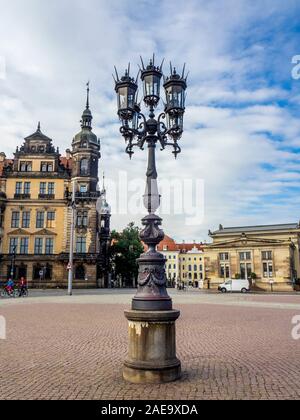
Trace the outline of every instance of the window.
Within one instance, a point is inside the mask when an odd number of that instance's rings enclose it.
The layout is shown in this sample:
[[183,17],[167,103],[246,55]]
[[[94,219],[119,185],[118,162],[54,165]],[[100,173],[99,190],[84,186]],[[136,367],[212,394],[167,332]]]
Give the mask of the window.
[[85,272],[85,267],[82,265],[78,265],[80,266],[76,266],[75,272],[75,276],[76,280],[85,280],[86,273]]
[[53,172],[53,163],[46,162],[42,162],[41,165],[41,172]]
[[230,278],[230,268],[229,264],[223,263],[221,264],[220,265],[220,274],[221,278],[227,279]]
[[242,252],[238,255],[240,255],[240,260],[243,261],[247,261],[251,260],[251,252]]
[[271,262],[264,262],[263,265],[263,274],[264,278],[269,278],[273,277],[273,263]]
[[272,260],[272,251],[262,251],[262,260],[265,261]]
[[269,278],[273,277],[273,255],[272,251],[262,251],[263,270],[263,277],[265,278]]
[[88,225],[88,212],[86,211],[83,212],[82,221],[82,225],[83,227],[87,227]]
[[27,238],[21,238],[20,247],[20,254],[24,255],[28,254],[29,239]]
[[15,193],[19,195],[22,194],[22,187],[23,183],[21,182],[17,182],[16,184],[16,188]]
[[22,228],[29,228],[30,226],[30,211],[25,211],[24,213],[23,211],[22,218]]
[[47,228],[54,228],[55,226],[55,211],[48,211],[47,214]]
[[20,212],[13,211],[12,214],[12,218],[11,227],[14,228],[19,228],[20,224]]
[[199,267],[199,271],[203,271],[203,266],[201,264]]
[[23,172],[31,172],[32,170],[32,162],[21,162],[20,165],[20,171]]
[[55,183],[51,182],[48,184],[48,195],[53,195],[54,197],[55,193]]
[[89,173],[89,160],[85,158],[81,160],[80,165],[80,174],[83,175],[88,175]]
[[251,277],[252,271],[252,264],[250,263],[241,263],[240,265],[240,269],[241,277],[242,279],[247,280]]
[[44,212],[37,211],[39,212],[37,212],[36,221],[36,228],[44,228]]
[[229,253],[220,253],[219,258],[220,256],[220,261],[229,261]]
[[81,184],[80,187],[80,193],[87,193],[88,189],[87,185],[85,184]]
[[86,237],[78,237],[77,239],[76,248],[76,252],[79,253],[86,253]]
[[9,249],[9,253],[12,254],[17,253],[18,245],[18,238],[11,238],[10,240]]
[[88,225],[88,212],[86,211],[80,212],[80,210],[77,214],[77,227],[81,228],[83,227],[87,227]]
[[194,271],[197,271],[197,265],[194,265]]
[[188,271],[192,271],[192,266],[190,264],[188,267]]
[[40,194],[45,195],[46,193],[47,183],[45,182],[41,182],[40,185]]
[[54,244],[54,240],[51,238],[46,238],[45,250],[45,254],[47,255],[51,255],[53,254]]
[[29,182],[25,182],[24,185],[24,193],[25,195],[29,195],[30,193],[31,187],[31,183]]
[[35,244],[34,251],[35,255],[39,255],[43,254],[43,238],[35,238]]

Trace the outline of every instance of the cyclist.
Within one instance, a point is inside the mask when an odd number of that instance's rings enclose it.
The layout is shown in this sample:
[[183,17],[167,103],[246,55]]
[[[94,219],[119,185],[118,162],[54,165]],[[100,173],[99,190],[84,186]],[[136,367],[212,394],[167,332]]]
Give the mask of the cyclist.
[[27,291],[27,282],[25,278],[23,276],[20,280],[19,285],[19,297],[21,297],[25,295],[26,295]]
[[14,281],[10,278],[7,283],[6,288],[8,294],[11,295],[14,289],[15,283],[14,285]]

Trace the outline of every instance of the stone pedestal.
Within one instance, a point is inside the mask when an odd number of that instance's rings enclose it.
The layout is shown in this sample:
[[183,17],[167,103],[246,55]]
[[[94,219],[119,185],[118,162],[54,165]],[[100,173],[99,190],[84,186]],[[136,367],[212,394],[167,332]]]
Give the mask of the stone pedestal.
[[170,382],[180,379],[181,375],[181,364],[176,355],[176,338],[175,321],[180,317],[180,312],[175,310],[165,311],[126,311],[125,315],[129,322],[129,353],[124,365],[123,377],[126,381],[137,384],[154,384]]

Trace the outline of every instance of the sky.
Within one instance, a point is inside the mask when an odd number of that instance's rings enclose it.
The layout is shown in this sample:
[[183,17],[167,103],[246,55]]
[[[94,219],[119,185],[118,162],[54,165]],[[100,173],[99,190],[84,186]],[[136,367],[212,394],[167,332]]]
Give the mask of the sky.
[[[292,58],[300,53],[300,3],[296,0],[169,0],[140,0],[135,2],[127,0],[54,0],[47,2],[40,0],[0,0],[1,19],[0,30],[0,150],[10,157],[26,136],[34,132],[40,120],[43,132],[50,137],[63,154],[80,128],[80,119],[84,107],[86,81],[91,80],[91,108],[94,116],[93,129],[101,140],[103,150],[98,173],[105,171],[108,187],[108,200],[114,201],[113,181],[119,185],[119,194],[124,197],[123,179],[143,181],[146,170],[147,152],[137,151],[131,162],[125,152],[124,140],[120,137],[112,72],[115,64],[122,73],[130,60],[132,72],[137,73],[140,54],[146,60],[155,52],[158,62],[164,58],[180,68],[186,61],[189,74],[185,121],[185,132],[181,141],[182,153],[175,162],[170,148],[156,154],[160,183],[175,180],[181,186],[187,180],[203,186],[202,194],[192,196],[200,217],[190,224],[186,214],[163,214],[165,233],[179,241],[206,241],[208,230],[216,230],[219,225],[230,226],[297,222],[300,217],[300,81],[292,78]],[[120,229],[133,220],[138,224],[144,213],[141,209],[138,215],[124,211],[113,215],[112,222],[113,228]],[[169,67],[167,63],[164,69],[167,74]]]

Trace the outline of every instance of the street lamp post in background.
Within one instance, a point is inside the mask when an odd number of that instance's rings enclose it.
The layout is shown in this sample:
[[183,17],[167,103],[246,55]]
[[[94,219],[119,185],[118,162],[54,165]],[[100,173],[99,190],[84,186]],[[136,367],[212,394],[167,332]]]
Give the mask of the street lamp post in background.
[[68,295],[72,297],[73,291],[73,287],[74,265],[74,244],[75,228],[76,206],[76,182],[77,181],[73,180],[72,185],[72,202],[71,207],[72,205],[71,216],[71,221],[70,242],[69,260],[68,269]]
[[155,56],[146,68],[142,60],[141,78],[144,90],[144,103],[149,109],[149,118],[141,113],[141,107],[137,100],[138,80],[130,77],[130,65],[124,76],[120,78],[116,69],[116,90],[118,98],[118,114],[121,121],[121,127],[120,131],[127,144],[126,151],[132,159],[134,146],[143,149],[148,146],[148,164],[146,188],[143,202],[149,214],[141,221],[144,227],[140,235],[141,240],[147,245],[149,250],[138,259],[139,267],[138,290],[136,295],[133,299],[132,310],[124,312],[129,322],[129,354],[124,366],[124,377],[127,381],[137,383],[160,383],[172,381],[179,379],[181,375],[181,364],[176,355],[176,340],[175,323],[181,313],[173,309],[172,301],[167,292],[167,281],[165,268],[166,258],[157,251],[157,245],[164,239],[164,232],[159,228],[163,220],[155,214],[160,206],[160,197],[158,189],[155,151],[158,144],[163,151],[167,146],[173,146],[175,159],[181,151],[178,141],[182,138],[187,82],[184,68],[181,76],[176,71],[171,64],[171,74],[163,79],[166,96],[165,111],[155,118],[155,111],[160,101],[160,88],[163,75],[162,68],[163,64],[159,67],[155,67]]
[[15,266],[16,258],[17,246],[14,246],[13,249],[12,259],[11,270],[11,279],[14,280],[15,280]]

